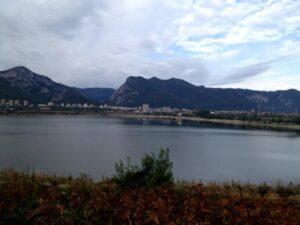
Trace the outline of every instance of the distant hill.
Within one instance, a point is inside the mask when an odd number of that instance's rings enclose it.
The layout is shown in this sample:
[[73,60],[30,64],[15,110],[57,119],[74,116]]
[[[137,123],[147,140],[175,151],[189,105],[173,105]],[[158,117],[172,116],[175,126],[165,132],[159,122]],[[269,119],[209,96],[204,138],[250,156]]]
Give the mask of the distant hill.
[[101,89],[97,89],[97,91],[93,91],[97,94],[92,95],[91,90],[87,89],[79,89],[60,84],[53,81],[49,78],[45,76],[37,74],[25,67],[19,66],[8,70],[0,72],[0,99],[12,99],[27,100],[34,104],[51,102],[58,103],[97,103],[100,98],[104,101],[110,98],[109,94],[109,90],[105,89],[101,92]]
[[82,89],[78,89],[81,94],[85,96],[90,100],[98,104],[103,103],[109,100],[113,93],[114,93],[115,89],[109,88],[80,88]]
[[216,110],[257,110],[259,107],[262,111],[277,112],[294,112],[300,110],[300,92],[296,90],[276,91],[258,91],[243,89],[233,89],[209,88],[202,86],[196,86],[183,80],[173,78],[166,80],[162,80],[155,77],[148,79],[141,77],[129,77],[123,85],[115,91],[110,100],[111,104],[122,106],[140,106],[145,103],[149,104],[152,107],[157,107],[168,106],[180,108]]

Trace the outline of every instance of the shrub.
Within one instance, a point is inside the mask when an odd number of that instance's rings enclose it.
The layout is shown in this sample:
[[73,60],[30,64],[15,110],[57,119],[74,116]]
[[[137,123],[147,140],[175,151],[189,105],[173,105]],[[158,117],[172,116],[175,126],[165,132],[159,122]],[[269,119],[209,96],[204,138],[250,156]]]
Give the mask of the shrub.
[[172,167],[173,165],[169,158],[169,149],[161,149],[159,153],[156,155],[153,153],[149,154],[145,154],[142,160],[141,167],[136,165],[132,165],[128,157],[126,165],[123,161],[115,164],[116,174],[114,178],[119,186],[123,188],[128,187],[138,187],[136,186],[154,187],[173,184],[174,178],[173,180],[173,176]]
[[261,195],[263,197],[265,196],[270,192],[271,188],[270,186],[269,186],[265,183],[262,184],[258,186],[258,190],[257,190],[260,196]]
[[292,195],[296,195],[295,194],[293,190],[291,185],[287,186],[278,185],[276,188],[276,190],[277,194],[281,197],[288,197]]

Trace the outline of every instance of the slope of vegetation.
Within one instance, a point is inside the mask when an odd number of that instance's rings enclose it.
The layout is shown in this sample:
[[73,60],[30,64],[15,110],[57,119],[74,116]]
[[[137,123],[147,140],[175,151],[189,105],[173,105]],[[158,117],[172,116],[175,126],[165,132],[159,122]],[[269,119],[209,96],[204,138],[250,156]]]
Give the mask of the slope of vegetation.
[[177,182],[173,183],[172,166],[168,157],[168,151],[162,151],[157,155],[146,155],[141,166],[135,166],[130,164],[118,163],[116,167],[116,175],[111,179],[107,179],[97,182],[85,175],[78,178],[50,176],[15,172],[11,170],[1,171],[0,176],[0,224],[57,224],[72,225],[91,224],[100,225],[104,224],[117,225],[127,224],[132,225],[165,224],[174,225],[185,224],[189,225],[202,224],[282,224],[299,224],[300,218],[300,185],[285,185],[269,186],[265,184],[255,185],[234,183],[228,184],[208,184]]

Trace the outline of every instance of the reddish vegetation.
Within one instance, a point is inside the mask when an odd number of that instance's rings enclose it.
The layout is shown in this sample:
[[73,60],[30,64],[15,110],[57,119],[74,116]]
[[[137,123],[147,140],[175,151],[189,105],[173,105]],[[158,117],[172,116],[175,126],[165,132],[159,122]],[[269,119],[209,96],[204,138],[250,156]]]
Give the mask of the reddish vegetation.
[[76,179],[38,176],[30,176],[13,172],[2,172],[0,178],[0,224],[62,224],[66,225],[91,224],[105,224],[118,225],[127,224],[131,225],[140,224],[167,224],[172,225],[183,224],[187,225],[206,224],[257,224],[262,225],[273,224],[286,224],[300,225],[300,215],[299,186],[275,187],[233,184],[229,185],[221,185],[211,184],[207,185],[178,183],[171,186],[148,189],[143,187],[126,189],[121,189],[111,180],[102,181],[97,183],[86,177]]

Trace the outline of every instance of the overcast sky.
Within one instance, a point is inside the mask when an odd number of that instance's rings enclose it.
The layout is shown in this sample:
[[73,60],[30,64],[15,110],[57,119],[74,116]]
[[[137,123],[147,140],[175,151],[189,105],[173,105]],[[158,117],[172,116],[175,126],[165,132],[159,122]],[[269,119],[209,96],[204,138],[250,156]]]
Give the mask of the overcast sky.
[[158,77],[164,79],[175,77],[184,79],[197,85],[220,87],[235,87],[265,90],[300,88],[300,0],[192,0],[0,0],[0,69],[2,70],[18,65],[23,65],[38,73],[46,75],[56,81],[79,87],[118,87],[129,76]]

